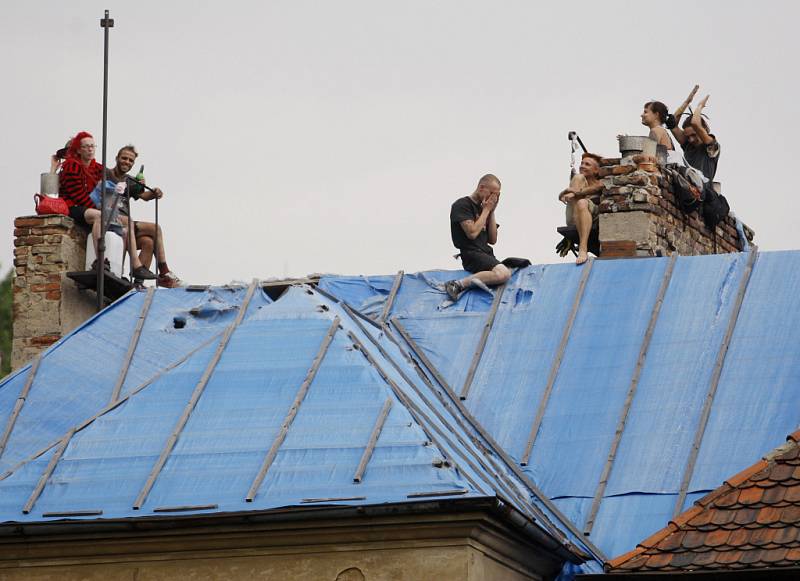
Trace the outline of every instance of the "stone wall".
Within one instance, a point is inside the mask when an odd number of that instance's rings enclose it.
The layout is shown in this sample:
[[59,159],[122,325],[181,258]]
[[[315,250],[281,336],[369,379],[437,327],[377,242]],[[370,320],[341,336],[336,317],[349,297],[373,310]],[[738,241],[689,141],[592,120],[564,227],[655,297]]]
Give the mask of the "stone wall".
[[[599,231],[602,258],[667,255],[676,252],[680,255],[698,255],[733,252],[739,251],[742,247],[734,218],[727,217],[715,227],[716,233],[709,230],[697,214],[685,215],[678,207],[669,181],[662,173],[653,157],[638,155],[633,157],[603,159],[601,169],[605,190],[600,204]],[[744,225],[745,235],[751,243],[755,233]]]
[[84,270],[87,233],[83,228],[76,226],[70,217],[58,215],[44,216],[25,216],[16,218],[14,222],[14,259],[15,273],[13,289],[13,337],[11,363],[13,368],[19,367],[91,316],[95,310],[95,294],[78,290],[74,283],[65,276],[67,271]]
[[151,581],[223,579],[232,581],[275,580],[310,581],[540,581],[555,578],[562,564],[559,559],[495,518],[478,514],[456,514],[443,511],[431,514],[333,519],[321,515],[273,523],[262,521],[256,510],[252,519],[239,515],[247,524],[232,523],[233,518],[209,518],[207,526],[202,526],[203,519],[172,520],[144,519],[131,526],[119,522],[94,528],[91,523],[69,522],[19,526],[16,535],[0,535],[0,579],[7,581],[72,581],[101,580]]

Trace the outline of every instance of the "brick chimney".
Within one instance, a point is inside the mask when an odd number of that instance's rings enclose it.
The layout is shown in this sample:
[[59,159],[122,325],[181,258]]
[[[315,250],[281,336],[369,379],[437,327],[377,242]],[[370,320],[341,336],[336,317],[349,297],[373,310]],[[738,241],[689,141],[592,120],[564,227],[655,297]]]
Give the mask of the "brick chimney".
[[[655,158],[643,155],[634,155],[626,158],[611,158],[602,160],[601,174],[606,188],[600,204],[599,226],[600,256],[605,258],[665,255],[676,252],[680,255],[698,255],[733,252],[739,251],[743,246],[736,228],[736,221],[729,216],[717,225],[714,232],[708,229],[697,214],[686,215],[679,209],[669,181],[662,173]],[[755,238],[753,230],[743,225],[744,233],[749,243]]]
[[95,311],[95,297],[93,292],[80,291],[66,275],[66,271],[84,271],[87,232],[82,228],[76,226],[70,217],[58,215],[26,216],[16,218],[14,222],[14,256],[15,275],[13,290],[13,334],[11,364],[14,369],[25,363],[91,316]]

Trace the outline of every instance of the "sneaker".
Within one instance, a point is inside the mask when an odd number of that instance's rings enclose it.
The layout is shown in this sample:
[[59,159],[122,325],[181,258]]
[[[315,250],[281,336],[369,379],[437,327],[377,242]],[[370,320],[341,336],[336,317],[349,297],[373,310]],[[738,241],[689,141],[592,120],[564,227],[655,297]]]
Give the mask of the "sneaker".
[[135,279],[152,280],[158,279],[156,275],[143,266],[139,266],[133,270],[132,274]]
[[158,276],[156,284],[160,287],[169,288],[174,288],[181,287],[183,284],[180,278],[171,271],[167,271],[167,272],[163,274]]
[[447,281],[444,285],[444,289],[450,299],[454,302],[456,302],[460,293],[461,293],[463,289],[460,283],[455,280]]

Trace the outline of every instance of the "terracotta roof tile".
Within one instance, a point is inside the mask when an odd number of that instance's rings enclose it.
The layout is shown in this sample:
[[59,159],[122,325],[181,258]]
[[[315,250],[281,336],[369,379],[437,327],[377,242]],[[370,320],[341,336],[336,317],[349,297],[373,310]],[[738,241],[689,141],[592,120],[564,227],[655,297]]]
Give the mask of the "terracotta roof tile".
[[723,508],[735,506],[738,502],[739,490],[734,489],[714,501],[715,506]]
[[782,455],[782,460],[785,462],[791,463],[795,465],[797,460],[800,460],[800,447],[795,447],[784,455]]
[[785,558],[788,560],[798,562],[796,561],[800,561],[800,547],[795,547],[787,551]]
[[730,535],[730,531],[720,529],[715,531],[711,532],[706,535],[705,544],[711,547],[720,547],[726,544]]
[[671,523],[676,529],[680,527],[701,513],[703,509],[699,506],[693,506],[682,513],[675,518]]
[[751,539],[752,535],[747,529],[743,529],[739,528],[731,532],[728,539],[728,545],[739,548],[740,547],[751,544]]
[[638,548],[609,562],[608,572],[635,571],[649,571],[666,572],[788,567],[800,565],[800,443],[800,429],[789,436],[787,443],[769,453],[760,461],[727,480],[723,485],[705,495],[690,509],[679,515],[665,527],[641,543]]
[[695,505],[704,507],[710,504],[719,497],[728,492],[732,488],[726,484],[724,484],[716,489],[711,491],[696,501],[695,500]]
[[693,564],[697,567],[702,568],[709,566],[715,562],[717,553],[713,551],[706,551],[708,552],[696,554]]
[[732,550],[734,551],[718,552],[715,561],[718,563],[726,565],[730,565],[737,562],[742,558],[743,552],[738,550]]
[[655,546],[670,534],[670,533],[675,531],[677,529],[673,523],[669,523],[665,528],[655,533],[641,542],[640,541],[639,546],[646,548],[650,548]]
[[650,569],[660,569],[670,564],[672,558],[672,554],[668,553],[661,553],[654,555],[649,555],[646,563],[646,567]]
[[743,470],[725,481],[731,488],[735,488],[745,481],[751,479],[753,475],[765,469],[769,465],[764,459]]
[[784,501],[792,503],[800,503],[800,486],[796,487],[791,487],[787,488],[784,497]]
[[736,511],[730,510],[717,510],[715,511],[706,511],[712,514],[712,518],[711,522],[716,525],[725,525],[733,522],[737,514]]
[[786,558],[789,549],[784,548],[779,548],[773,550],[764,552],[762,556],[762,560],[766,563],[776,563]]
[[795,467],[788,464],[776,463],[774,467],[770,470],[770,479],[779,482],[784,481],[794,477],[794,473]]
[[777,522],[781,520],[781,516],[783,511],[779,508],[773,507],[763,507],[758,511],[758,515],[756,519],[756,523],[763,525],[768,525]]
[[[705,545],[706,534],[702,531],[695,530],[686,532],[684,534],[681,545],[683,548],[691,550],[696,549]],[[658,549],[663,550],[663,546],[660,545]],[[677,537],[677,532],[676,535],[672,535]]]
[[800,524],[800,506],[795,504],[786,507],[781,510],[779,520],[783,523],[789,525],[795,525]]
[[742,489],[739,493],[738,502],[743,505],[751,505],[756,504],[761,502],[763,491],[760,487],[754,486]]
[[754,523],[758,515],[759,510],[755,508],[743,508],[736,511],[734,517],[733,522],[738,525],[744,526],[750,523]]
[[665,538],[658,544],[659,550],[666,551],[671,551],[681,547],[685,536],[687,535],[687,531],[679,531],[671,534]]
[[792,543],[800,547],[800,524],[793,526],[789,526],[777,529],[773,541],[780,545],[784,545]]
[[772,528],[759,528],[754,530],[744,529],[739,529],[747,535],[749,544],[759,547],[775,543],[776,536],[780,529]]
[[771,505],[782,503],[788,488],[784,486],[780,486],[776,485],[763,491],[762,497],[762,501],[764,504]]

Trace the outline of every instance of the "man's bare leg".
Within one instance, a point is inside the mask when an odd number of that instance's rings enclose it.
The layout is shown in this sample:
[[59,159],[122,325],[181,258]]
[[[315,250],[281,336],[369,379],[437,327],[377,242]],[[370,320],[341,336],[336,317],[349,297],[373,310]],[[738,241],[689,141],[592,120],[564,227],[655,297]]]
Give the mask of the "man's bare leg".
[[143,266],[138,254],[137,245],[134,230],[130,226],[127,216],[119,216],[119,220],[125,232],[126,245],[129,250],[131,265],[131,270],[135,279],[145,279],[152,280],[157,278],[153,273]]
[[491,292],[487,285],[498,285],[503,284],[509,280],[511,275],[510,269],[502,264],[498,264],[490,271],[483,271],[469,275],[458,281],[454,280],[446,282],[444,286],[445,291],[451,299],[455,302],[460,294],[472,286],[476,286],[488,292]]
[[490,271],[482,271],[471,275],[459,281],[464,290],[473,285],[480,286],[480,282],[485,286],[492,286],[502,284],[508,281],[511,275],[510,271],[504,264],[498,264]]
[[584,263],[588,260],[588,239],[590,235],[592,224],[592,216],[589,208],[588,201],[584,198],[576,201],[574,208],[574,217],[579,236],[579,247],[578,256],[576,260],[576,265],[580,265]]
[[101,226],[100,221],[100,211],[96,209],[87,209],[84,214],[84,219],[91,227],[91,234],[96,257],[98,255],[98,246],[100,235],[100,230]]
[[154,242],[152,238],[148,236],[142,236],[140,232],[138,232],[137,243],[139,250],[139,260],[142,264],[144,266],[149,269],[152,261],[154,250]]
[[[158,273],[162,275],[170,271],[167,264],[163,231],[159,225],[158,230],[158,245],[156,253]],[[151,238],[151,244],[156,235],[156,224],[149,222],[137,222],[137,231],[141,239],[147,238]],[[142,263],[149,267],[152,256],[152,251],[148,254],[139,254],[142,259]]]

